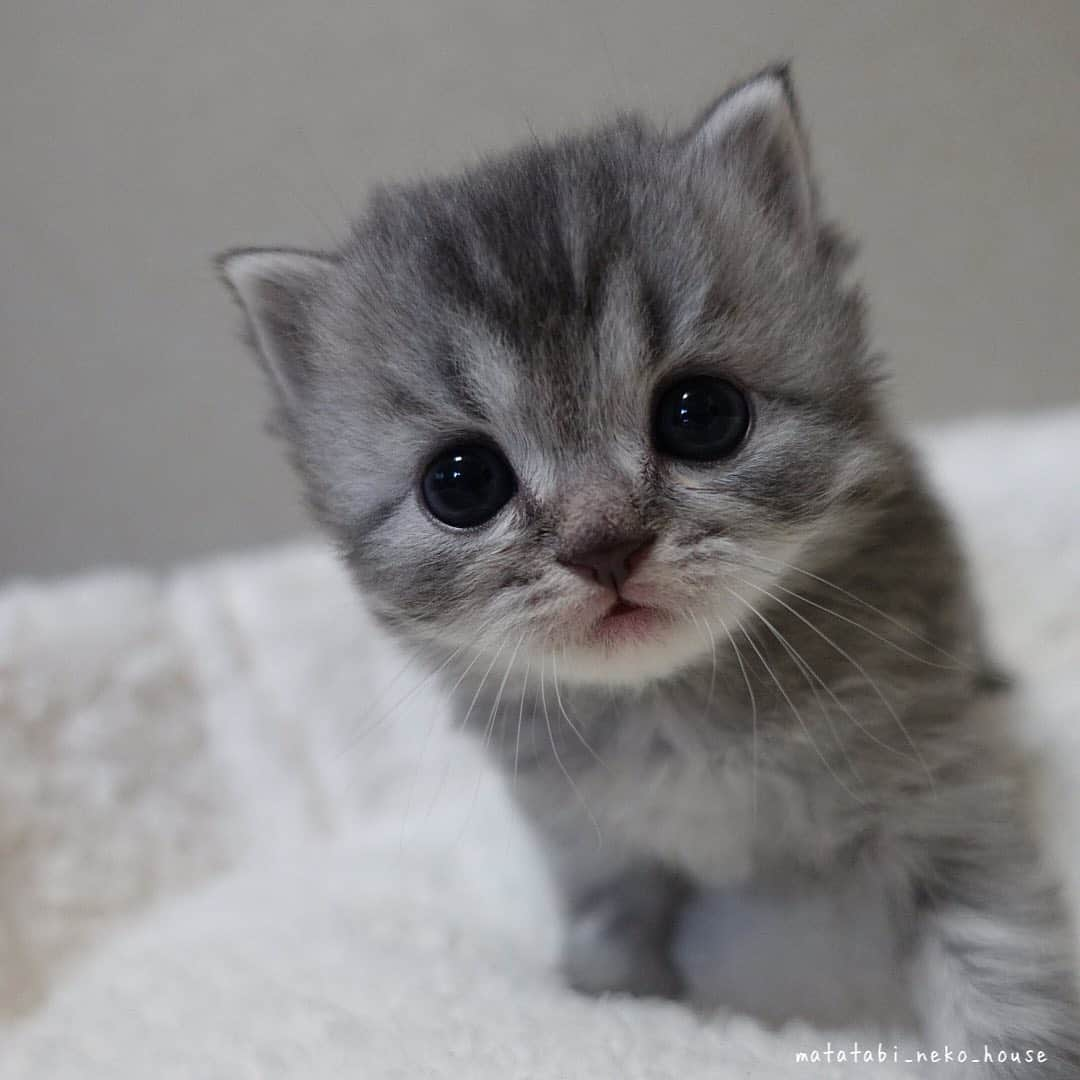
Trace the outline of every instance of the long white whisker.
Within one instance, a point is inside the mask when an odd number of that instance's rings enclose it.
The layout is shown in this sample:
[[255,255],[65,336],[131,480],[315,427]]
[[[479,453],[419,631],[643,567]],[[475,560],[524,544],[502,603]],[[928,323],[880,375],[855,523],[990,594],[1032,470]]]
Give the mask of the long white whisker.
[[[850,789],[837,773],[830,762],[821,751],[804,719],[754,640],[741,625],[739,628],[747,642],[755,653],[799,723],[808,740],[827,770],[845,792],[857,803],[863,804],[863,800]],[[726,591],[731,592],[725,585]]]
[[[425,728],[424,736],[407,797],[403,816],[401,838],[403,843],[405,829],[412,812],[412,808],[416,797],[424,762],[438,714],[438,710],[432,710]],[[478,651],[451,688],[448,697],[452,695],[482,655]],[[461,652],[463,647],[459,647],[431,674],[437,674]]]
[[525,676],[523,682],[518,714],[514,753],[513,770],[511,788],[512,792],[516,790],[519,762],[521,735],[525,703],[532,661],[530,654],[527,661]]
[[537,733],[537,704],[539,696],[539,692],[543,685],[544,658],[544,654],[541,652],[541,676],[540,685],[534,690],[532,703],[532,707],[530,713],[530,735],[531,749],[534,759],[538,758],[540,752]]
[[[708,710],[713,699],[717,672],[717,654],[715,637],[707,619],[702,615],[702,621],[706,629],[711,651],[711,669],[709,689],[705,708]],[[690,612],[691,618],[697,626],[699,622],[693,612]]]
[[553,681],[558,707],[563,717],[575,735],[589,753],[601,767],[607,768],[605,763],[584,737],[575,723],[569,716],[564,706],[561,696],[558,679],[556,659],[554,652],[552,656],[553,674]]
[[[501,700],[516,658],[526,634],[523,630],[509,659],[489,714],[481,744],[481,749],[486,750],[492,737]],[[475,808],[485,769],[485,761],[480,761],[478,770],[477,779],[473,789],[471,800],[457,837],[459,843]]]
[[545,654],[541,653],[540,690],[544,716],[550,743],[556,763],[595,829],[598,846],[602,846],[602,833],[597,821],[577,785],[566,768],[558,751],[550,719],[546,698],[544,668]]
[[[907,761],[918,759],[891,745],[880,738],[858,718],[848,705],[841,700],[834,691],[806,661],[790,643],[756,608],[740,595],[729,590],[761,620],[765,623],[785,648],[809,682],[811,678],[819,684],[862,734],[885,750]],[[815,687],[811,686],[816,698],[821,702]],[[831,720],[826,710],[826,716],[832,728]],[[841,741],[837,737],[837,742],[843,748]],[[742,578],[736,578],[748,585]],[[852,771],[858,775],[853,766]]]
[[940,664],[917,655],[889,638],[858,621],[791,589],[774,582],[774,587],[800,601],[860,630],[868,635],[893,649],[900,654],[926,666],[943,671],[972,671],[971,666],[962,664]]
[[764,594],[796,617],[852,665],[856,669],[871,688],[890,714],[904,736],[926,776],[932,790],[936,790],[934,778],[918,748],[895,708],[886,698],[878,685],[860,663],[825,633],[791,606],[762,587],[736,576],[738,580]]
[[[460,735],[466,731],[471,714],[484,688],[486,681],[506,644],[505,639],[493,656],[481,679],[466,711],[456,731]],[[444,767],[434,794],[428,808],[427,815],[429,817],[442,793],[450,770],[449,760]],[[467,668],[455,685],[451,693],[459,687],[467,672]]]
[[[465,649],[466,645],[461,645],[445,658],[440,664],[417,683],[405,694],[399,698],[378,718],[362,731],[355,733],[343,749],[349,750],[359,741],[365,738],[382,724],[402,705],[423,687],[433,680]],[[481,653],[477,652],[463,674],[462,679],[480,657]]]
[[483,675],[458,728],[459,732],[464,732],[467,728],[472,712],[482,692],[487,680],[506,644],[505,639],[496,651]]
[[753,765],[752,780],[752,805],[753,819],[756,826],[758,803],[758,734],[757,730],[758,716],[758,709],[755,695],[740,651],[725,621],[722,617],[718,615],[721,626],[731,645],[745,683],[751,707],[752,719],[752,761]]
[[785,650],[809,686],[828,726],[832,737],[853,776],[861,783],[862,779],[844,743],[840,738],[832,718],[813,681],[814,678],[824,686],[825,684],[776,626],[755,607],[734,591],[729,589],[750,611],[757,618],[761,621]]
[[[768,561],[811,579],[834,590],[860,606],[882,618],[895,627],[953,662],[958,670],[973,671],[972,666],[924,636],[900,620],[832,581],[792,564],[758,553],[753,557]],[[869,628],[784,586],[776,584],[781,590],[797,598],[861,629],[908,656],[930,666],[948,670],[955,670],[951,666],[935,664],[904,649],[895,642],[876,633]]]
[[518,653],[526,635],[523,630],[512,653],[497,691],[494,703],[490,712],[484,738],[482,742],[483,747],[487,746],[493,733],[495,721],[504,691]]
[[384,684],[365,708],[363,713],[359,720],[364,722],[371,716],[375,709],[400,680],[403,675],[408,671],[419,658],[421,652],[417,651],[407,658],[405,662],[390,680]]

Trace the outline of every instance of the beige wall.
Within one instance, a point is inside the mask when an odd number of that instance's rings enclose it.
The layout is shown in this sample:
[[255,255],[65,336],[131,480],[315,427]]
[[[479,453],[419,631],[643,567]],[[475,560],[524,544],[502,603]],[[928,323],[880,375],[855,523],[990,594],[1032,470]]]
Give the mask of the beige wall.
[[220,247],[247,242],[319,243],[337,232],[372,180],[451,166],[527,134],[579,123],[616,106],[640,105],[659,118],[684,119],[728,80],[775,57],[793,56],[828,201],[862,237],[880,342],[896,358],[898,404],[916,419],[1080,401],[1080,4],[1075,0],[629,0],[372,0],[333,4],[327,0],[32,0],[0,13],[0,575],[52,573],[104,562],[165,562],[204,551],[275,540],[306,528],[282,455],[261,431],[265,392],[236,339],[236,319],[209,270],[209,255]]

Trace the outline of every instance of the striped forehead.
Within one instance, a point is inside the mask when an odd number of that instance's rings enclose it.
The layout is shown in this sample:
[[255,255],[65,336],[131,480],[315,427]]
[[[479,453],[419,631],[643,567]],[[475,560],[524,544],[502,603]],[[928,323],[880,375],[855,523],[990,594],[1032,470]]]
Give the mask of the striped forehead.
[[538,321],[535,331],[525,339],[482,313],[457,318],[453,345],[436,359],[439,376],[458,411],[476,423],[511,428],[569,446],[591,441],[594,434],[633,411],[658,355],[649,320],[649,306],[639,278],[626,264],[618,264],[608,276],[605,289],[587,318],[572,318],[561,324],[553,315]]

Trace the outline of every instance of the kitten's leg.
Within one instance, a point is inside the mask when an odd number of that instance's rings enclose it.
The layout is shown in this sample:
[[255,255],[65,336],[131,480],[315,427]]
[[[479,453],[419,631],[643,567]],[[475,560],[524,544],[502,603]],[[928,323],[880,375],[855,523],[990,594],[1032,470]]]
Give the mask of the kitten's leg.
[[539,774],[521,777],[514,796],[539,840],[562,904],[565,922],[562,970],[568,984],[585,993],[623,992],[635,995],[674,998],[682,996],[682,981],[673,962],[672,944],[677,920],[692,889],[686,877],[621,845],[612,835],[599,835],[580,807],[569,803],[552,778]]
[[[1075,949],[1062,897],[1042,866],[1034,836],[1018,821],[1002,823],[1000,805],[984,807],[985,815],[966,838],[957,836],[946,844],[923,888],[917,923],[920,944],[913,969],[916,1008],[920,1012],[930,1047],[964,1048],[984,1064],[979,1068],[969,1064],[960,1071],[966,1076],[1002,1080],[1023,1077],[1062,1080],[1080,1078],[1080,1026]],[[1045,1061],[985,1061],[984,1044],[995,1060],[999,1052],[1045,1053]]]
[[605,879],[582,883],[567,895],[568,924],[562,969],[570,985],[587,994],[615,991],[641,996],[676,998],[682,995],[683,983],[673,961],[672,944],[676,923],[691,889],[685,878],[655,863],[630,864]]

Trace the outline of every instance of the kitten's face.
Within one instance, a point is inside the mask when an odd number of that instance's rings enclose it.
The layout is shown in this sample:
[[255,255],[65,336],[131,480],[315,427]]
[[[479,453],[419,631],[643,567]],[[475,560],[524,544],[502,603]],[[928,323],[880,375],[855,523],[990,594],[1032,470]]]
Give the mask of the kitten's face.
[[511,657],[577,680],[639,684],[691,665],[746,618],[784,568],[809,547],[840,539],[844,523],[888,467],[887,439],[879,434],[857,303],[841,286],[837,246],[818,224],[801,141],[784,79],[769,73],[722,98],[691,135],[672,140],[627,121],[580,138],[525,150],[459,178],[381,194],[342,251],[333,257],[261,252],[236,253],[224,265],[250,316],[255,339],[279,391],[281,414],[316,511],[339,538],[375,612],[405,637]]

